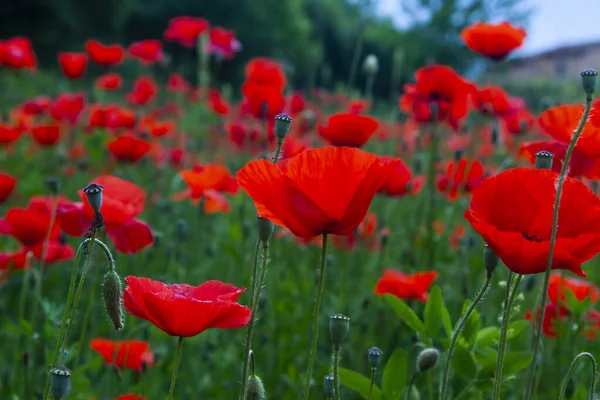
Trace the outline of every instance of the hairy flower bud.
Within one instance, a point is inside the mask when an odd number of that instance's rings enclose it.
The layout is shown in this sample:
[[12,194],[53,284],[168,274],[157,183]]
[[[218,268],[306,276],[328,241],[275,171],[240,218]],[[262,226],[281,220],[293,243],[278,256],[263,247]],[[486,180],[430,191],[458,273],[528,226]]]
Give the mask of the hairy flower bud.
[[484,260],[484,266],[489,276],[490,275],[495,271],[495,270],[499,262],[499,258],[491,248],[486,244],[485,243],[483,252]]
[[248,385],[246,399],[244,400],[264,400],[266,397],[264,386],[261,379],[255,375],[251,375],[248,380]]
[[102,294],[104,301],[106,312],[114,327],[118,331],[124,328],[123,320],[122,303],[122,284],[121,279],[114,269],[110,269],[104,276],[102,286]]
[[426,348],[420,352],[417,358],[417,370],[422,373],[428,371],[436,366],[439,359],[440,354],[438,350],[434,348]]
[[50,372],[50,392],[54,400],[60,400],[68,395],[70,388],[70,383],[71,371],[67,369],[64,365],[53,368]]
[[258,224],[258,235],[261,242],[266,245],[271,237],[273,233],[274,229],[274,224],[269,219],[263,218],[257,216]]

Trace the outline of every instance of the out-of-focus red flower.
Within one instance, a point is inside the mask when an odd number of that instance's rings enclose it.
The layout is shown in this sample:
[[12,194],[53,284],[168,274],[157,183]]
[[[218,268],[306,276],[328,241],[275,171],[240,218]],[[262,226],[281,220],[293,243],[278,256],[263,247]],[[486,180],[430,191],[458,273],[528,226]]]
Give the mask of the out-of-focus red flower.
[[428,296],[427,291],[438,276],[438,273],[434,271],[421,272],[410,275],[391,269],[385,269],[382,277],[378,280],[374,289],[374,293],[380,295],[390,294],[401,299],[415,299],[426,303]]
[[150,349],[150,345],[148,341],[135,340],[115,341],[102,338],[95,338],[90,341],[90,348],[102,356],[108,366],[115,366],[120,369],[130,369],[139,371],[154,364],[154,354]]
[[42,114],[50,107],[51,101],[50,97],[46,96],[38,96],[27,100],[21,105],[21,109],[25,114],[34,116]]
[[444,174],[438,177],[437,184],[439,191],[447,194],[450,199],[456,199],[462,190],[470,192],[478,186],[485,177],[485,171],[483,166],[480,161],[476,160],[471,161],[465,158],[455,161],[451,161],[447,163]]
[[295,92],[290,96],[288,101],[289,105],[289,112],[291,115],[295,115],[301,112],[305,109],[306,105],[306,101],[304,97],[301,93],[297,92]]
[[371,117],[354,114],[344,113],[338,113],[329,117],[326,126],[319,126],[319,132],[324,139],[334,146],[362,147],[375,132],[378,128],[379,124],[377,120]]
[[209,22],[205,19],[187,16],[179,16],[170,20],[164,35],[165,40],[177,42],[186,47],[191,48],[196,46],[199,36],[205,32],[210,28]]
[[280,63],[268,58],[253,58],[246,66],[245,71],[246,81],[250,81],[256,84],[280,88],[284,88],[287,84],[287,80],[283,68]]
[[30,40],[25,37],[14,37],[4,41],[0,41],[0,64],[13,69],[35,69],[37,65],[37,60]]
[[235,329],[244,327],[250,321],[251,311],[248,307],[237,304],[237,299],[246,290],[236,288],[235,286],[217,281],[208,281],[196,287],[185,284],[166,284],[146,278],[127,276],[125,279],[128,285],[123,294],[123,300],[125,309],[134,316],[148,321],[169,335],[183,337],[192,337],[210,328]]
[[388,156],[380,156],[380,160],[383,162],[394,160],[395,168],[390,173],[384,185],[380,188],[378,193],[393,197],[403,196],[407,194],[417,194],[422,188],[424,179],[421,177],[414,179],[411,170],[402,160],[393,158]]
[[127,99],[130,104],[141,106],[145,105],[154,100],[158,92],[158,88],[154,80],[151,76],[141,76],[135,81],[134,86],[131,92],[127,95]]
[[56,121],[61,122],[65,121],[72,125],[78,122],[79,117],[85,106],[85,95],[82,93],[74,93],[64,92],[59,95],[52,104],[50,110],[50,114]]
[[60,52],[58,55],[58,60],[62,71],[65,76],[70,79],[76,79],[81,77],[85,72],[88,62],[88,58],[86,53],[73,52]]
[[151,144],[130,134],[126,134],[118,137],[109,142],[107,146],[112,155],[117,161],[122,162],[134,163],[138,161],[151,150]]
[[116,399],[119,400],[149,400],[139,395],[131,394],[127,394],[125,395],[121,395]]
[[6,202],[13,191],[17,183],[17,179],[7,174],[0,172],[0,205]]
[[558,304],[559,292],[562,305],[565,306],[567,298],[566,295],[566,291],[570,291],[579,302],[589,297],[591,305],[597,302],[600,296],[600,292],[597,286],[591,282],[575,278],[563,277],[557,273],[551,274],[548,289],[548,299],[554,304]]
[[120,74],[116,73],[106,73],[96,79],[95,85],[97,89],[101,90],[110,91],[117,90],[121,88],[123,81],[123,79]]
[[142,131],[145,131],[149,133],[154,137],[159,137],[168,136],[174,133],[176,129],[176,124],[173,120],[160,121],[153,118],[154,117],[147,116],[146,118],[141,120],[139,127]]
[[222,193],[228,193],[233,194],[237,192],[238,186],[236,179],[230,175],[229,171],[226,167],[216,164],[208,164],[202,166],[196,170],[186,170],[180,172],[180,176],[188,186],[189,189],[179,194],[173,196],[173,200],[180,200],[186,198],[190,198],[195,204],[199,204],[200,199],[204,199],[204,207],[205,211],[210,213],[219,212],[229,212],[229,203]]
[[210,89],[209,94],[209,102],[211,110],[215,113],[221,115],[226,115],[230,112],[230,107],[226,100],[222,97],[219,91],[215,89]]
[[0,145],[8,145],[13,143],[17,141],[20,136],[21,136],[22,130],[19,126],[13,126],[0,123]]
[[473,97],[474,105],[480,113],[490,116],[501,116],[508,112],[511,108],[509,96],[502,87],[494,85],[488,85],[476,90]]
[[122,46],[117,44],[105,45],[96,40],[87,40],[85,44],[86,50],[90,57],[96,64],[107,67],[116,65],[122,62],[125,52]]
[[509,133],[515,135],[519,135],[524,133],[533,128],[536,120],[535,118],[527,108],[523,100],[519,98],[510,98],[510,107],[507,112],[500,116],[504,129]]
[[241,44],[237,39],[234,32],[220,27],[213,27],[210,32],[206,50],[209,54],[215,54],[225,59],[230,59],[234,57],[237,52],[241,49]]
[[[572,136],[578,125],[583,115],[583,106],[575,105],[561,105],[549,109],[540,114],[538,121],[539,125],[543,132],[551,136],[555,139],[566,143],[570,143]],[[599,109],[593,109],[578,139],[575,147],[578,151],[591,158],[600,157],[600,114]]]
[[362,222],[374,196],[384,183],[395,166],[392,162],[382,162],[374,155],[355,148],[343,147],[325,147],[317,149],[307,150],[292,158],[280,161],[276,164],[263,160],[251,161],[237,173],[237,180],[244,191],[253,199],[259,216],[270,220],[278,225],[285,226],[296,235],[302,237],[311,237],[322,234],[348,235]]
[[470,49],[488,58],[496,61],[500,61],[504,59],[513,51],[521,46],[526,36],[526,30],[514,26],[508,22],[504,22],[497,24],[478,22],[462,30],[461,38]]
[[[554,140],[546,140],[548,141],[525,142],[521,144],[517,155],[526,158],[534,167],[535,165],[536,154],[541,151],[547,151],[553,154],[552,171],[559,173],[562,168],[563,162],[568,145],[567,143]],[[592,169],[596,159],[585,156],[575,148],[570,158],[568,172],[569,176],[574,177],[582,176]]]
[[37,143],[41,146],[50,147],[58,144],[61,138],[61,132],[62,128],[60,124],[54,123],[49,124],[42,124],[31,127],[31,134],[35,141]]
[[[19,241],[25,248],[32,248],[42,245],[47,236],[50,229],[51,219],[51,213],[37,207],[29,207],[25,209],[21,208],[15,208],[9,209],[4,219],[0,219],[0,234],[8,235],[13,237]],[[60,228],[58,224],[54,224],[49,235],[50,240],[58,240],[60,232]]]
[[[560,311],[556,304],[551,303],[546,305],[545,309],[544,318],[542,324],[542,331],[545,336],[553,338],[557,336],[556,327],[557,322],[561,321],[569,315],[568,310],[563,307],[560,307]],[[533,312],[529,310],[523,317],[530,322],[533,318]],[[540,309],[538,308],[535,315],[536,327],[540,317]]]
[[187,93],[191,88],[190,84],[181,74],[175,73],[171,73],[168,78],[167,85],[167,91],[175,93]]
[[282,112],[285,106],[285,99],[280,88],[272,86],[262,85],[251,82],[246,82],[242,88],[243,93],[245,97],[245,102],[244,104],[252,115],[258,118],[265,118],[272,119],[276,115]]
[[239,121],[233,121],[227,125],[228,137],[231,143],[236,145],[239,149],[245,149],[250,144],[255,142],[259,138],[260,134],[258,130],[250,128],[248,125],[243,122]]
[[350,100],[347,105],[347,112],[351,114],[361,114],[369,109],[370,105],[369,101],[368,100],[360,99],[356,99],[354,100]]
[[[465,211],[464,216],[490,247],[511,271],[521,274],[532,274],[544,272],[547,264],[558,174],[548,170],[524,168],[514,168],[484,180],[472,193],[469,209]],[[567,177],[563,187],[556,240],[552,262],[552,269],[564,269],[585,277],[580,265],[600,252],[600,199],[581,182]]]
[[109,129],[114,131],[119,129],[130,130],[134,128],[136,120],[135,113],[134,111],[115,105],[107,105],[103,106],[99,105],[95,105],[91,108],[90,119],[88,125],[89,128],[102,128]]
[[159,40],[149,39],[145,39],[145,40],[134,42],[130,45],[129,50],[129,54],[133,57],[137,58],[143,65],[151,65],[164,59],[164,55],[162,51],[162,44]]
[[294,157],[302,152],[311,148],[309,141],[292,136],[287,136],[284,141],[281,150],[281,159],[286,159]]
[[[151,229],[146,223],[134,218],[142,213],[144,208],[145,194],[143,189],[132,183],[113,176],[101,176],[93,181],[104,187],[101,211],[105,230],[114,243],[117,250],[123,253],[135,253],[152,244],[154,240]],[[59,205],[57,219],[65,233],[72,236],[82,236],[90,225],[95,214],[82,190],[78,192],[82,202]]]

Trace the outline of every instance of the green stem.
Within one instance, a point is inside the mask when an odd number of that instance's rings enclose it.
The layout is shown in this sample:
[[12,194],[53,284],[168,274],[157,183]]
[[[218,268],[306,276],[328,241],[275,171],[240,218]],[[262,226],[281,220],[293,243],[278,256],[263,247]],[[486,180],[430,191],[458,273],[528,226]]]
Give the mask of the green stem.
[[[84,345],[86,342],[87,328],[88,324],[94,305],[97,304],[96,299],[96,293],[98,285],[92,285],[90,293],[90,297],[81,325],[81,330],[79,343],[80,347],[77,353],[74,365],[78,365],[87,347]],[[93,280],[94,282],[98,281],[100,277],[99,274],[100,270],[99,268],[95,268]]]
[[278,139],[277,146],[275,153],[274,152],[273,162],[276,163],[279,161],[280,154],[283,142],[283,138],[279,138],[281,139]]
[[[504,356],[505,356],[508,326],[510,319],[510,314],[515,297],[521,280],[524,275],[517,275],[516,279],[510,293],[510,296],[506,299],[504,304],[502,326],[501,326],[499,347],[494,384],[494,390],[492,399],[498,400],[500,397],[503,376]],[[513,280],[510,277],[514,274],[510,271],[509,276],[509,280]]]
[[592,95],[587,95],[586,100],[585,107],[583,115],[578,127],[574,133],[564,158],[558,180],[555,199],[553,220],[549,248],[548,259],[544,276],[544,283],[541,290],[541,300],[538,321],[534,340],[533,355],[527,387],[525,394],[524,400],[529,400],[533,391],[537,362],[542,336],[542,322],[545,316],[545,309],[547,301],[547,294],[552,263],[557,234],[560,202],[564,183],[572,154],[578,139],[581,134],[589,116],[592,104]]
[[363,44],[363,34],[364,28],[359,28],[358,36],[356,42],[350,70],[349,74],[348,85],[348,90],[350,91],[354,83],[355,78],[357,71]]
[[431,141],[430,152],[427,181],[427,196],[426,233],[426,244],[425,249],[427,257],[424,264],[422,264],[425,268],[432,269],[435,258],[434,235],[434,230],[433,226],[435,213],[435,200],[436,186],[435,188],[436,165],[439,143],[439,139],[436,128],[438,124],[435,124],[431,131]]
[[334,388],[334,400],[340,400],[340,384],[339,379],[340,381],[339,374],[339,356],[340,346],[335,345],[334,349],[333,360],[333,366]]
[[367,399],[367,400],[371,400],[372,391],[374,384],[376,372],[376,368],[372,368],[371,370],[370,379],[369,393]]
[[404,399],[406,400],[410,400],[412,389],[413,386],[419,373],[418,370],[412,377],[410,381],[409,385],[406,392],[405,391]]
[[592,365],[592,377],[590,387],[588,400],[593,400],[594,398],[595,386],[596,382],[597,368],[595,359],[593,355],[587,352],[583,352],[575,357],[570,366],[562,386],[558,400],[563,400],[566,390],[575,366],[580,359],[584,358],[589,358]]
[[318,328],[318,321],[320,306],[322,298],[324,283],[326,263],[327,241],[327,234],[324,232],[323,237],[321,257],[320,270],[316,298],[313,312],[312,331],[312,344],[310,350],[308,368],[305,383],[304,395],[303,399],[308,400],[309,398],[311,378],[317,346]]
[[492,274],[488,273],[485,281],[482,287],[462,317],[453,333],[444,365],[442,380],[440,386],[440,400],[444,400],[446,397],[448,385],[448,379],[450,363],[455,346],[460,333],[466,324],[470,316],[487,291],[492,278]]
[[168,400],[172,400],[174,392],[178,371],[181,356],[184,337],[179,336],[181,337],[178,338],[178,343],[177,348],[175,364],[173,368],[173,370],[168,399]]

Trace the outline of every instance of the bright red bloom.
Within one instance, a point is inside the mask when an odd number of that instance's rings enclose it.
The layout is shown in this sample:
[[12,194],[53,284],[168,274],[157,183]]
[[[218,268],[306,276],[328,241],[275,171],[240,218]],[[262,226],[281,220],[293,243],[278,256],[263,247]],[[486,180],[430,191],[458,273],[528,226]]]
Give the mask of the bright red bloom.
[[127,99],[130,104],[137,105],[145,105],[150,102],[154,100],[158,92],[158,88],[154,80],[151,76],[141,76],[135,81],[134,86],[131,93],[127,94]]
[[237,173],[237,180],[244,191],[253,199],[259,216],[269,219],[276,224],[286,227],[298,237],[312,237],[324,233],[340,235],[350,234],[362,221],[374,196],[384,183],[395,166],[394,162],[381,162],[377,156],[354,148],[342,147],[325,147],[317,149],[307,150],[292,158],[279,161],[276,165],[265,160],[251,161]]
[[524,101],[520,98],[510,98],[510,109],[504,114],[500,116],[505,129],[508,133],[516,135],[522,134],[533,128],[536,120],[532,113],[528,110]]
[[104,90],[108,91],[117,90],[122,87],[123,79],[118,73],[108,73],[101,76],[96,79],[95,85],[97,89]]
[[13,191],[17,183],[17,179],[7,174],[0,172],[0,205],[6,202],[9,197]]
[[[30,206],[26,209],[18,208],[13,208],[8,211],[5,218],[0,220],[0,234],[12,236],[28,248],[32,248],[38,245],[42,245],[48,234],[51,222],[51,214],[37,207]],[[53,224],[49,240],[58,240],[60,232],[60,228],[58,224]]]
[[94,40],[89,40],[85,42],[85,47],[92,60],[97,64],[105,67],[116,65],[122,62],[125,52],[122,46],[117,44],[105,45],[98,41]]
[[210,31],[208,44],[206,50],[210,54],[215,54],[225,59],[231,59],[241,49],[241,45],[235,36],[235,32],[219,27],[213,27]]
[[85,106],[85,95],[82,93],[72,93],[64,92],[57,97],[51,107],[50,112],[51,116],[57,121],[66,121],[73,125],[78,121],[79,117]]
[[188,337],[195,336],[209,328],[231,329],[242,328],[250,321],[251,309],[236,302],[238,298],[245,290],[215,280],[206,282],[196,287],[185,284],[166,284],[146,278],[127,276],[125,279],[128,285],[123,294],[124,307],[131,315],[148,321],[171,336]]
[[88,58],[86,53],[72,52],[60,52],[58,55],[58,60],[62,71],[65,76],[70,79],[76,79],[81,77],[85,72],[88,62]]
[[134,163],[138,161],[151,150],[151,144],[130,134],[126,134],[118,137],[109,142],[107,146],[112,155],[117,161],[124,162]]
[[[521,168],[515,168],[486,179],[473,191],[469,209],[465,211],[464,216],[509,269],[520,274],[532,274],[544,272],[547,264],[558,174],[548,170]],[[565,178],[561,200],[557,236],[552,263],[552,269],[565,269],[585,278],[581,264],[595,256],[600,250],[600,199],[582,183],[571,178]]]
[[141,396],[133,394],[125,394],[127,395],[122,395],[117,398],[116,400],[149,400]]
[[550,276],[548,291],[548,299],[554,304],[558,304],[558,298],[560,293],[561,302],[564,306],[567,299],[566,295],[566,291],[570,291],[579,302],[589,297],[592,304],[597,302],[600,296],[600,292],[597,286],[590,282],[576,278],[562,277],[559,273],[555,273]]
[[253,82],[246,82],[242,87],[243,94],[244,94],[246,103],[245,104],[252,115],[258,118],[265,118],[272,119],[276,115],[282,112],[285,106],[285,99],[280,88],[279,87],[257,84]]
[[461,38],[470,49],[488,58],[496,61],[500,61],[504,59],[513,51],[521,46],[526,36],[526,30],[514,26],[508,22],[504,22],[496,24],[478,22],[464,29],[461,34]]
[[208,30],[210,26],[207,20],[200,18],[185,16],[179,16],[170,20],[168,27],[164,33],[165,40],[177,42],[186,47],[191,48],[196,46],[199,36],[203,33]]
[[[105,230],[114,243],[117,250],[123,253],[135,253],[152,244],[154,240],[150,227],[145,223],[134,218],[143,212],[144,207],[145,193],[143,189],[132,183],[113,176],[101,176],[93,181],[104,187],[103,194],[103,199],[101,211]],[[69,204],[59,205],[57,217],[61,227],[67,234],[74,236],[82,236],[91,224],[94,213],[83,191],[78,191],[82,202]]]
[[91,128],[103,128],[113,130],[123,129],[130,130],[134,128],[136,120],[135,113],[134,111],[114,105],[98,106],[97,105],[92,108],[88,125]]
[[15,37],[2,42],[0,40],[0,51],[1,55],[0,60],[0,64],[13,69],[34,69],[37,65],[37,61],[30,40],[24,37]]
[[[560,313],[558,313],[558,305],[551,303],[547,304],[545,308],[544,319],[542,323],[542,331],[545,336],[553,338],[557,336],[556,327],[557,322],[561,321],[569,315],[568,310],[563,307],[560,307]],[[530,322],[533,318],[533,312],[529,311],[523,317]],[[536,312],[536,327],[540,317],[540,309],[538,308]]]
[[[554,140],[547,141],[525,142],[520,145],[518,155],[524,157],[530,162],[532,166],[535,166],[536,153],[543,151],[547,151],[553,154],[553,161],[551,170],[555,172],[559,173],[562,168],[563,162],[568,145],[567,143]],[[570,159],[568,173],[572,177],[578,177],[584,175],[594,167],[595,159],[586,156],[577,150],[574,150]]]
[[340,113],[330,116],[327,122],[327,126],[319,126],[319,132],[331,145],[336,146],[360,147],[364,146],[369,139],[375,132],[378,128],[379,124],[377,120],[371,117],[347,113]]
[[17,141],[21,134],[23,130],[18,126],[11,126],[0,123],[0,145],[6,145],[11,144]]
[[42,114],[50,107],[51,101],[50,97],[46,96],[39,96],[26,100],[21,106],[21,111],[27,115],[38,115]]
[[462,189],[467,192],[470,192],[478,186],[485,177],[485,173],[484,168],[480,161],[476,160],[470,161],[462,157],[459,161],[452,161],[447,164],[445,174],[438,177],[437,185],[440,192],[447,193],[450,199],[456,199]]
[[189,91],[191,87],[190,83],[180,74],[176,73],[171,73],[168,78],[167,85],[167,91],[175,93],[185,93]]
[[164,59],[164,55],[162,51],[162,44],[159,40],[149,39],[140,41],[134,42],[130,45],[129,50],[130,55],[137,58],[142,64],[147,65],[151,65]]
[[270,86],[282,89],[287,85],[287,81],[284,70],[280,63],[268,58],[253,58],[246,66],[245,71],[246,81],[251,81],[254,83],[262,85]]
[[61,135],[61,125],[55,123],[50,124],[38,125],[31,128],[31,133],[35,141],[40,145],[46,147],[50,147],[56,145],[60,141]]
[[297,92],[295,92],[290,96],[289,101],[289,111],[291,115],[295,115],[303,111],[306,107],[306,101],[304,97],[301,93]]
[[154,361],[154,354],[150,350],[150,345],[147,341],[135,340],[115,341],[102,338],[98,338],[90,340],[90,348],[102,356],[108,366],[114,365],[120,369],[131,369],[140,371],[145,367],[151,366]]
[[390,173],[384,185],[379,189],[379,193],[392,197],[403,196],[407,194],[415,194],[419,192],[422,187],[423,183],[422,177],[413,180],[412,170],[400,159],[394,159],[388,156],[380,156],[380,160],[384,162],[394,160],[396,166]]
[[505,114],[511,110],[510,100],[508,95],[502,87],[493,85],[488,85],[476,90],[473,97],[474,105],[482,114],[490,116],[500,116]]
[[189,170],[181,171],[180,175],[189,188],[184,192],[173,196],[173,199],[178,200],[189,198],[196,204],[200,203],[200,199],[204,199],[204,208],[206,212],[229,212],[229,203],[222,193],[228,193],[233,194],[237,192],[238,188],[237,180],[230,175],[229,171],[226,167],[216,164],[209,164],[194,170]]
[[222,97],[219,91],[215,89],[210,89],[209,94],[209,103],[211,110],[217,114],[222,115],[226,115],[230,112],[230,107],[226,100]]
[[401,299],[416,299],[423,302],[427,301],[428,296],[427,292],[434,281],[438,277],[438,273],[434,271],[416,273],[412,275],[408,275],[396,270],[389,269],[385,269],[382,277],[378,280],[374,289],[374,293],[381,295],[390,294]]

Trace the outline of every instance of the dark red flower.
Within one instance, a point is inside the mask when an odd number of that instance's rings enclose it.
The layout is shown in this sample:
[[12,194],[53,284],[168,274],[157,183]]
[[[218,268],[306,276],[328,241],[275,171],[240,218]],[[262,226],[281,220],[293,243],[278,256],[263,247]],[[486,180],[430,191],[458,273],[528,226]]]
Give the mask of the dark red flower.
[[165,40],[177,42],[186,47],[191,48],[196,46],[199,36],[203,33],[208,30],[210,26],[207,20],[200,18],[185,16],[179,16],[170,20],[168,27],[164,33]]
[[249,127],[244,123],[240,121],[232,121],[228,126],[228,137],[231,143],[236,145],[239,149],[245,149],[251,144],[255,142],[259,137],[260,133],[257,129],[253,129]]
[[401,299],[416,299],[425,303],[428,298],[428,291],[434,280],[438,277],[438,273],[434,271],[422,272],[416,273],[412,275],[408,275],[396,270],[389,269],[385,269],[382,277],[378,280],[374,289],[374,293],[381,295],[390,294]]
[[85,72],[88,62],[88,58],[86,53],[72,52],[60,52],[58,55],[58,60],[62,71],[65,76],[70,79],[76,79],[81,77]]
[[151,65],[164,59],[164,55],[162,51],[162,43],[158,40],[148,39],[143,40],[135,42],[130,45],[129,50],[129,54],[133,57],[137,58],[142,64],[147,65]]
[[[532,274],[544,272],[547,264],[558,174],[548,170],[521,168],[515,168],[486,179],[473,191],[469,209],[463,213],[465,217],[510,270],[520,274]],[[566,178],[562,192],[557,235],[551,269],[564,269],[585,277],[580,265],[600,252],[600,199],[582,183],[571,178]]]
[[0,52],[2,55],[0,58],[0,63],[5,66],[14,69],[34,69],[37,65],[36,57],[29,39],[24,37],[15,37],[2,42],[0,40]]
[[152,365],[154,361],[154,355],[150,348],[149,342],[140,340],[133,340],[117,341],[101,338],[95,338],[90,341],[90,348],[102,356],[108,366],[115,366],[120,369],[131,369],[140,371],[144,368]]
[[550,277],[548,289],[548,299],[554,304],[558,304],[559,292],[560,294],[561,302],[563,306],[566,306],[567,297],[566,296],[566,291],[569,291],[579,302],[589,297],[591,305],[597,302],[600,296],[600,292],[597,286],[591,282],[575,278],[563,277],[557,273],[553,273]]
[[139,395],[131,394],[125,394],[127,395],[122,395],[117,398],[116,400],[149,400]]
[[61,136],[61,125],[54,123],[46,124],[33,126],[30,130],[31,134],[34,139],[40,146],[49,147],[53,146],[59,143]]
[[135,112],[131,110],[115,105],[98,106],[97,105],[92,107],[90,114],[90,120],[88,126],[91,128],[103,128],[113,130],[123,129],[130,130],[134,128],[136,120]]
[[235,36],[235,32],[219,27],[213,27],[210,31],[209,40],[206,51],[211,54],[215,54],[225,59],[230,59],[234,57],[237,52],[241,49],[241,45]]
[[448,162],[444,174],[438,177],[437,184],[439,191],[447,194],[450,199],[456,199],[461,191],[470,192],[478,186],[485,177],[485,173],[484,168],[480,161],[476,160],[471,161],[462,157],[460,160]]
[[[26,209],[20,208],[13,208],[8,211],[5,218],[0,220],[0,234],[12,236],[28,248],[32,248],[38,245],[42,245],[48,235],[51,223],[51,214],[35,207],[30,207]],[[50,240],[58,240],[60,232],[60,228],[58,224],[54,224],[49,235]]]
[[87,51],[91,58],[96,64],[107,67],[121,63],[124,57],[125,52],[122,46],[117,44],[105,45],[98,41],[94,40],[88,40],[85,44],[86,51]]
[[33,116],[42,114],[50,107],[51,101],[50,97],[46,96],[39,96],[26,100],[21,106],[21,110],[27,115],[33,115]]
[[72,93],[64,92],[57,97],[51,106],[50,111],[51,116],[57,121],[66,121],[72,125],[78,121],[79,117],[85,106],[85,95],[82,93]]
[[383,186],[379,189],[379,193],[392,197],[403,196],[407,194],[416,194],[421,190],[423,183],[423,178],[421,177],[414,179],[411,170],[402,160],[393,158],[388,156],[380,156],[380,161],[385,162],[391,161],[395,163],[395,167],[389,174],[388,178]]
[[[558,305],[551,303],[547,304],[545,308],[544,319],[542,323],[542,331],[545,336],[553,338],[557,336],[556,327],[557,322],[561,321],[567,317],[569,313],[564,307],[560,307],[560,313],[558,310]],[[530,322],[533,318],[533,312],[529,310],[523,317]],[[540,317],[540,309],[538,308],[536,312],[536,327]]]
[[514,26],[508,22],[504,22],[497,24],[478,22],[462,30],[461,38],[470,49],[486,57],[496,61],[500,61],[504,59],[513,51],[521,46],[526,36],[526,30]]
[[377,120],[371,117],[354,114],[344,113],[339,113],[330,116],[327,122],[327,126],[319,126],[319,131],[322,137],[334,146],[362,147],[375,132],[378,128],[379,124]]
[[145,105],[150,102],[154,100],[158,92],[158,88],[154,80],[151,76],[141,76],[135,81],[133,89],[131,93],[127,94],[127,99],[130,104],[137,105]]
[[109,142],[107,146],[112,155],[117,161],[124,162],[134,163],[138,161],[151,150],[151,144],[130,134],[126,134],[118,137]]
[[130,314],[150,322],[169,335],[183,337],[192,337],[210,328],[235,329],[244,327],[250,321],[251,309],[236,302],[245,289],[239,289],[232,285],[216,281],[208,281],[196,287],[185,284],[166,284],[146,278],[127,276],[125,279],[128,285],[123,294],[124,307]]
[[[552,171],[559,173],[562,167],[568,145],[567,143],[554,140],[546,140],[548,141],[525,142],[521,144],[517,155],[525,157],[530,162],[532,166],[535,166],[536,160],[536,154],[541,151],[547,151],[553,154]],[[568,174],[572,177],[578,177],[584,175],[593,168],[595,162],[594,158],[587,157],[576,149],[575,149],[572,154],[569,164]]]
[[209,94],[209,102],[211,110],[217,114],[222,115],[226,115],[230,112],[230,107],[226,100],[222,97],[219,91],[215,89],[210,89]]
[[109,91],[117,90],[122,87],[123,80],[121,76],[117,73],[108,73],[101,76],[96,79],[95,85],[97,89]]
[[501,86],[489,85],[476,90],[473,97],[474,105],[480,113],[490,116],[500,116],[505,114],[511,110],[510,100],[508,95]]
[[355,148],[343,147],[325,147],[317,149],[307,150],[292,158],[279,161],[276,165],[265,160],[251,161],[237,173],[237,180],[242,188],[254,201],[258,215],[287,228],[297,236],[310,237],[326,233],[340,235],[350,234],[362,221],[374,196],[384,183],[395,166],[393,162],[382,162],[374,155]]
[[7,125],[0,123],[0,145],[8,145],[16,142],[21,135],[22,131],[21,127],[17,126],[13,126]]
[[270,86],[282,89],[287,85],[287,81],[285,73],[281,64],[271,59],[265,58],[253,58],[246,66],[245,71],[246,81],[261,85]]
[[17,179],[7,174],[0,172],[0,205],[6,202],[9,197],[13,191],[17,183]]
[[303,111],[306,107],[306,101],[304,97],[301,93],[297,92],[294,92],[290,97],[288,102],[289,104],[289,111],[291,115],[295,115]]

